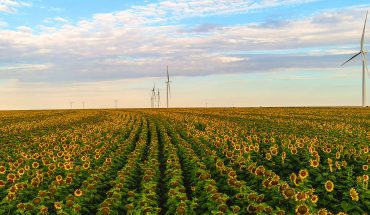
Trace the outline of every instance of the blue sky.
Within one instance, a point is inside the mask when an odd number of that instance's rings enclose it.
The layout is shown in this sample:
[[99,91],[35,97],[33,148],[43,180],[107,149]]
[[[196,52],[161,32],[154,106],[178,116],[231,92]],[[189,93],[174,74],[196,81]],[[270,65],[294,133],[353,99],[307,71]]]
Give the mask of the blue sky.
[[[370,5],[366,0],[349,1],[307,0],[197,0],[156,1],[80,0],[33,1],[22,0],[0,0],[0,99],[7,102],[0,104],[0,109],[23,109],[68,108],[71,100],[77,107],[84,101],[89,108],[111,107],[115,99],[121,100],[120,107],[150,107],[150,90],[154,81],[164,95],[165,91],[164,78],[165,66],[169,64],[173,82],[172,106],[217,106],[282,106],[359,105],[361,100],[361,69],[359,59],[343,67],[338,66],[359,49],[359,42],[365,14]],[[370,40],[367,31],[366,43]]]

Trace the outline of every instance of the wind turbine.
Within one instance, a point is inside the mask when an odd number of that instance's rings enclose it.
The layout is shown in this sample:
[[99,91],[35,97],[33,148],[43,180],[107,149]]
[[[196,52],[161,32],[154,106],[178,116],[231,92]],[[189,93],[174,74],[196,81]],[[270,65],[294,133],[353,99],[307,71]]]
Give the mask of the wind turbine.
[[167,108],[169,108],[169,96],[171,95],[170,86],[170,80],[168,68],[168,64],[167,66],[167,79],[166,83],[167,87]]
[[360,51],[344,63],[341,66],[345,65],[347,63],[361,54],[362,56],[362,107],[365,107],[366,105],[366,91],[365,74],[365,70],[368,72],[367,64],[366,55],[368,52],[364,50],[364,41],[366,25],[367,22],[368,10],[366,14],[365,23],[363,29],[360,46],[361,47]]
[[85,108],[85,102],[83,100],[82,104],[84,110]]
[[151,106],[153,109],[155,107],[156,99],[155,87],[155,83],[154,82],[154,87],[152,89]]
[[160,105],[160,93],[158,88],[157,93],[157,102],[158,104],[157,106],[159,109]]
[[118,100],[114,100],[115,104],[115,108],[117,109],[118,105]]
[[70,102],[70,109],[74,108],[73,107],[73,103],[75,102],[71,101]]

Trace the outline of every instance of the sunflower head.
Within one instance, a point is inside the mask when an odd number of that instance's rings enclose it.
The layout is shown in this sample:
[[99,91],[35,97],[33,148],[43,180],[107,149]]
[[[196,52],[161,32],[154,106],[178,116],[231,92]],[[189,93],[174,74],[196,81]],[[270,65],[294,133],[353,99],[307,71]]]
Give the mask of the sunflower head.
[[311,196],[311,202],[315,204],[315,202],[316,204],[319,198],[318,195],[315,195],[315,194]]
[[54,202],[54,207],[57,211],[58,210],[62,209],[62,205],[61,202]]
[[327,192],[332,192],[334,189],[334,183],[331,181],[329,180],[325,182],[325,188]]
[[350,192],[351,199],[354,201],[358,201],[359,199],[359,195],[356,190],[355,188],[351,188],[349,194]]
[[296,201],[305,201],[308,197],[306,193],[302,192],[298,192],[295,196]]
[[83,195],[83,191],[81,189],[77,189],[76,191],[75,189],[74,195],[77,197],[79,197]]
[[307,178],[309,176],[309,172],[305,169],[301,170],[299,172],[299,178],[303,180]]
[[294,196],[295,194],[295,192],[293,188],[288,188],[283,191],[283,196],[287,199],[288,199]]
[[315,160],[312,160],[311,158],[310,162],[310,166],[315,167],[313,168],[317,168],[319,165],[319,161]]
[[0,166],[0,174],[5,174],[6,170],[5,166]]
[[5,187],[5,182],[2,180],[0,180],[0,188]]
[[296,214],[303,215],[309,214],[309,208],[305,205],[300,205],[298,206],[297,206],[295,210],[296,212]]

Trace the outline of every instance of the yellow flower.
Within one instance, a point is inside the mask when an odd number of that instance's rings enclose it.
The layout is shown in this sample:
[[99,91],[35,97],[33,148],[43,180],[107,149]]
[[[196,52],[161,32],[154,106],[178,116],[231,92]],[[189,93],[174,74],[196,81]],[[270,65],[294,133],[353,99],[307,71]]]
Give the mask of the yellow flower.
[[310,214],[309,213],[309,208],[305,205],[300,205],[298,206],[297,206],[295,210],[297,214],[302,215]]
[[311,200],[311,202],[315,204],[317,202],[319,198],[317,195],[312,195]]
[[306,193],[302,192],[298,192],[295,196],[296,201],[304,201],[308,198],[307,197]]
[[325,182],[325,188],[327,192],[332,192],[334,189],[334,183],[331,181],[329,180]]
[[38,168],[39,167],[39,163],[37,162],[33,162],[32,164],[32,168]]
[[0,166],[0,174],[5,174],[6,170],[5,166]]
[[0,180],[0,188],[5,187],[5,182],[2,180]]
[[75,190],[74,194],[76,197],[80,197],[83,193],[83,191],[79,189]]
[[358,201],[359,200],[359,196],[355,188],[351,188],[350,191],[350,195],[352,200],[354,201]]
[[309,173],[306,169],[301,170],[299,172],[299,176],[302,180],[308,177]]
[[54,206],[56,210],[58,210],[62,209],[62,204],[59,202],[54,202]]
[[311,158],[310,162],[310,166],[315,167],[313,168],[317,168],[319,166],[319,162],[316,160],[312,160]]

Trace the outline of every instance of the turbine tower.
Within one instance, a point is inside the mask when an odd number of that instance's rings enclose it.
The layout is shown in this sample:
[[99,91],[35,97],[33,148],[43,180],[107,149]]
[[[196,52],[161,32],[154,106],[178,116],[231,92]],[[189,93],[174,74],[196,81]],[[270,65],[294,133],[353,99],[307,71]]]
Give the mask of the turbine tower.
[[158,102],[157,106],[159,109],[160,105],[160,93],[158,88],[157,93],[157,104]]
[[156,98],[155,88],[155,84],[154,82],[154,87],[152,89],[151,103],[151,107],[154,108],[155,108]]
[[85,102],[83,100],[82,105],[83,109],[85,109]]
[[169,96],[171,95],[170,86],[170,80],[168,68],[168,64],[167,66],[167,79],[166,83],[167,87],[167,108],[169,108]]
[[347,63],[361,54],[362,56],[362,107],[366,107],[366,91],[365,74],[365,70],[368,72],[367,64],[366,55],[368,52],[364,50],[364,43],[365,31],[367,22],[368,10],[366,14],[365,23],[363,29],[360,46],[361,47],[360,51],[344,63],[341,66],[345,65]]
[[117,109],[118,105],[118,100],[114,100],[115,104],[115,108]]
[[74,108],[73,107],[73,103],[75,102],[71,101],[70,102],[70,109]]

